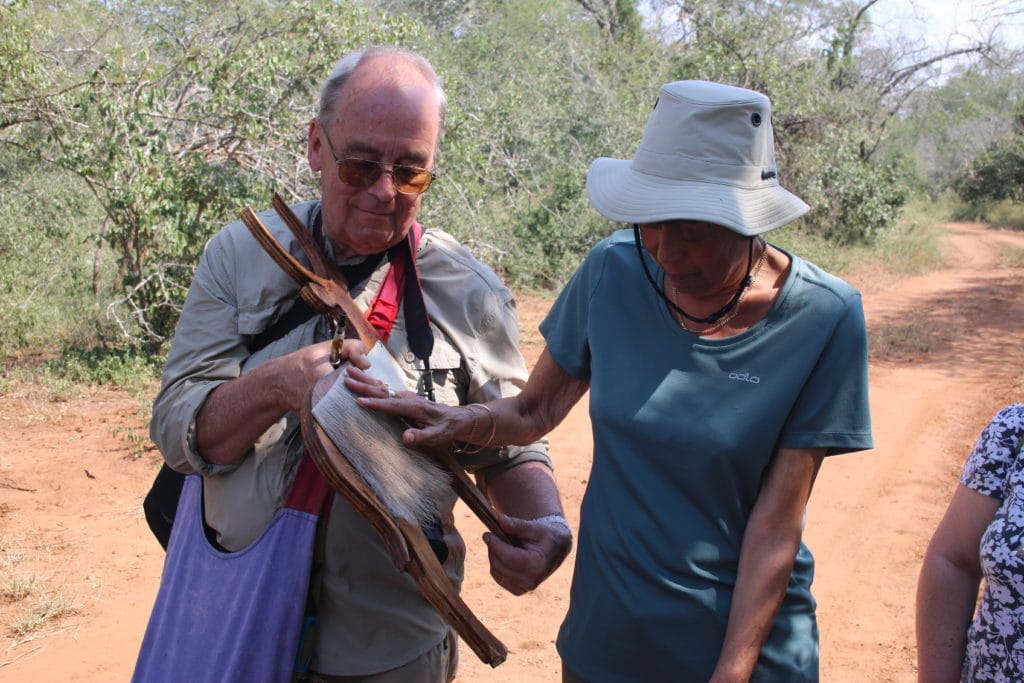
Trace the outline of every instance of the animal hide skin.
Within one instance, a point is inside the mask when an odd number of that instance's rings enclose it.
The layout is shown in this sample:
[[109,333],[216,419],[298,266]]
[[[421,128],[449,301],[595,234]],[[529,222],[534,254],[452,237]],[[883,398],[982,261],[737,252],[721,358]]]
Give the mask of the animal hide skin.
[[[313,416],[339,450],[359,473],[392,515],[425,527],[437,519],[439,509],[453,498],[451,476],[430,458],[405,446],[400,439],[405,425],[399,418],[363,408],[339,378],[313,408]],[[370,374],[391,386],[405,387],[400,378],[401,370],[384,349],[382,354],[370,354],[371,363]]]

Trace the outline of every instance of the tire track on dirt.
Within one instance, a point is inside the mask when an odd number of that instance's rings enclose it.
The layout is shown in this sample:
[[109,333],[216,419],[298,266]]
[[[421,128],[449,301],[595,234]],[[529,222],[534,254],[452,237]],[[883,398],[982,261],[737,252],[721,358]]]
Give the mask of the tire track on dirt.
[[904,351],[895,343],[871,361],[871,405],[876,448],[870,452],[829,459],[822,471],[809,504],[806,540],[817,559],[818,572],[814,586],[822,635],[822,681],[916,681],[914,635],[914,595],[922,554],[954,488],[962,462],[980,430],[1000,406],[1020,395],[1024,368],[1024,301],[1021,268],[1000,266],[999,247],[1024,248],[1024,234],[998,231],[971,224],[952,224],[944,245],[948,266],[930,274],[906,279],[887,291],[864,295],[865,310],[872,339],[904,339]]

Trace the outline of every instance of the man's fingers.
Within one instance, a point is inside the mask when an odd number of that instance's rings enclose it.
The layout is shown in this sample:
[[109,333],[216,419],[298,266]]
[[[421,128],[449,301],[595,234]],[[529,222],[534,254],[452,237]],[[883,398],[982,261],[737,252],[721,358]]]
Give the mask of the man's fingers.
[[343,357],[347,358],[351,365],[364,370],[368,369],[371,364],[366,355],[366,348],[362,341],[358,339],[346,339],[343,344]]

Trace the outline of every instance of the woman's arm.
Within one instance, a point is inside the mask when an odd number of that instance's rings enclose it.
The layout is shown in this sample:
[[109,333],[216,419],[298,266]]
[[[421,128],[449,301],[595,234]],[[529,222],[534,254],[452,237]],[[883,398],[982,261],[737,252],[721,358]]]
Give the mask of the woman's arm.
[[348,388],[360,397],[359,402],[365,407],[405,418],[414,425],[403,433],[403,441],[410,446],[438,445],[459,441],[482,446],[505,445],[527,445],[544,436],[560,423],[588,389],[589,384],[571,376],[562,369],[545,349],[534,368],[523,391],[516,396],[491,401],[486,404],[455,407],[429,402],[406,391],[395,398],[387,399],[384,384],[350,366],[345,382]]
[[711,683],[744,682],[749,680],[787,588],[802,534],[806,504],[825,453],[825,449],[792,449],[780,448],[772,460],[747,524],[741,548],[736,588],[734,592],[724,644]]
[[[499,399],[484,404],[456,407],[431,402],[406,391],[389,399],[387,386],[351,366],[345,379],[346,385],[365,407],[402,417],[412,425],[403,434],[403,441],[410,446],[443,445],[456,441],[482,446],[533,443],[558,425],[587,390],[589,384],[566,374],[545,349],[521,393],[517,396]],[[496,475],[487,485],[487,494],[502,516],[498,522],[515,543],[506,544],[492,534],[485,534],[492,575],[506,590],[518,595],[535,588],[561,564],[571,548],[572,535],[564,519],[553,475],[546,465],[538,462],[525,462]]]
[[965,655],[968,629],[975,610],[981,576],[979,549],[981,537],[993,519],[1000,503],[998,499],[984,495],[960,484],[955,491],[945,514],[934,534],[925,554],[918,584],[916,602],[916,629],[918,669],[918,681],[923,683],[960,682]]

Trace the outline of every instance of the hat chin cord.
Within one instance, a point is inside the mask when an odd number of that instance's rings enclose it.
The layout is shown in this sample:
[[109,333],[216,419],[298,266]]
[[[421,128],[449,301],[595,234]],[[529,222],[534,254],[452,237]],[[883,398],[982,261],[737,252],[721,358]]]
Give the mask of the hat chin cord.
[[752,284],[753,280],[751,273],[754,237],[749,238],[747,273],[733,296],[726,304],[716,311],[705,317],[696,317],[687,313],[668,297],[664,291],[655,281],[646,262],[640,231],[639,224],[634,224],[633,227],[635,244],[643,269],[648,281],[661,298],[675,311],[687,320],[697,323],[712,325],[717,323],[737,306],[745,290]]

